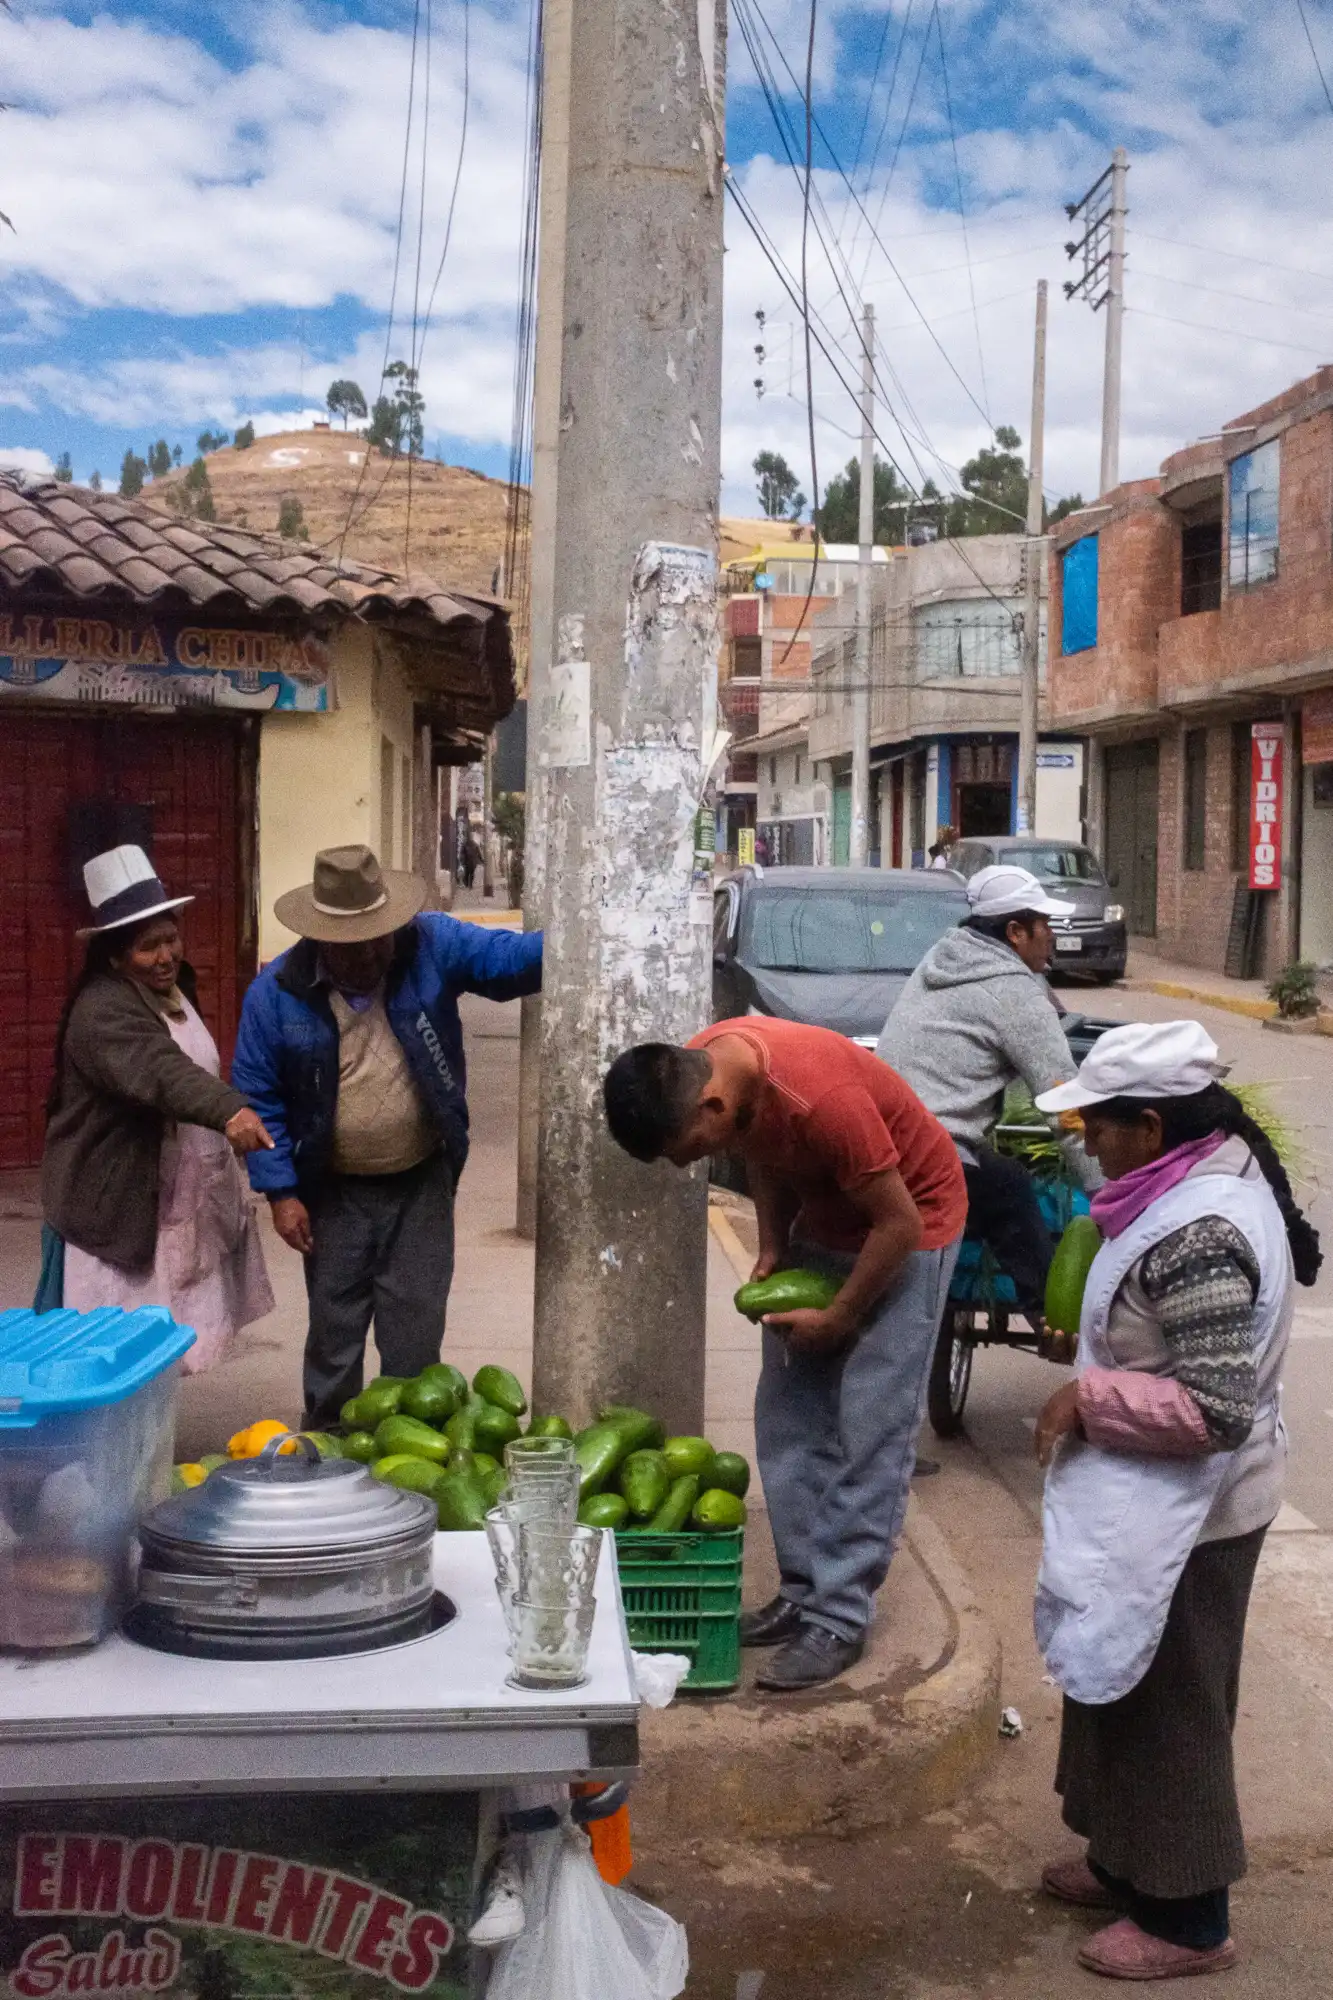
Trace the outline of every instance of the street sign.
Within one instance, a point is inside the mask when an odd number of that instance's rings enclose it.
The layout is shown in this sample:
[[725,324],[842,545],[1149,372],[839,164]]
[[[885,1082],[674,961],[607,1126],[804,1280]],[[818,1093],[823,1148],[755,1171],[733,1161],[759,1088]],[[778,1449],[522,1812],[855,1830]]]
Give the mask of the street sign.
[[1277,720],[1252,724],[1252,760],[1249,847],[1250,854],[1249,885],[1253,890],[1274,890],[1279,887],[1283,797],[1283,724]]

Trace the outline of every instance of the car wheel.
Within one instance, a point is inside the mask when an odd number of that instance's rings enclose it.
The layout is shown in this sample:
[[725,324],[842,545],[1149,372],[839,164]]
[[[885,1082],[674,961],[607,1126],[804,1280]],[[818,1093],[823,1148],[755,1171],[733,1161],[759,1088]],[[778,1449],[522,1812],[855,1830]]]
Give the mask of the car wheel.
[[970,1307],[950,1305],[946,1309],[937,1340],[928,1383],[927,1408],[932,1428],[940,1438],[952,1438],[960,1432],[969,1389],[975,1348],[972,1333],[972,1312]]
[[1095,972],[1092,976],[1095,984],[1102,986],[1109,986],[1118,982],[1124,978],[1124,968],[1117,970],[1103,970]]

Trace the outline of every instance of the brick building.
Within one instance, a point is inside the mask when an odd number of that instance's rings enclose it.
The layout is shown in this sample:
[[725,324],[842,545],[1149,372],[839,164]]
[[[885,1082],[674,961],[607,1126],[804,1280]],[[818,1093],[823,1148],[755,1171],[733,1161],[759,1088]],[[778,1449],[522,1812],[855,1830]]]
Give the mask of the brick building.
[[1333,961],[1333,367],[1327,367],[1164,461],[1157,478],[1126,483],[1059,525],[1052,545],[1050,703],[1052,726],[1085,733],[1089,740],[1086,834],[1117,878],[1133,934],[1164,956],[1211,969],[1271,973],[1293,957]]

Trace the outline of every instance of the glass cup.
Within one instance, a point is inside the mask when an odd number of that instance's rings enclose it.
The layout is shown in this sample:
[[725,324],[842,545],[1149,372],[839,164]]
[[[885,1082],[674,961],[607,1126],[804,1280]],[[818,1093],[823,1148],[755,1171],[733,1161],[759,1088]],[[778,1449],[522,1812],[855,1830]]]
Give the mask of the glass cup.
[[574,1440],[556,1436],[524,1436],[505,1446],[504,1457],[505,1467],[512,1477],[518,1471],[548,1465],[564,1465],[574,1463]]
[[578,1525],[569,1531],[550,1531],[527,1521],[520,1525],[517,1538],[517,1599],[533,1605],[575,1609],[592,1603],[602,1544],[602,1529]]
[[516,1474],[511,1473],[508,1491],[501,1504],[516,1528],[523,1523],[560,1532],[571,1532],[575,1526],[579,1502],[579,1468],[574,1462],[549,1464],[539,1468],[523,1466]]
[[513,1666],[506,1683],[521,1689],[566,1689],[581,1686],[588,1680],[587,1659],[595,1612],[593,1604],[565,1610],[530,1604],[520,1599],[514,1604]]

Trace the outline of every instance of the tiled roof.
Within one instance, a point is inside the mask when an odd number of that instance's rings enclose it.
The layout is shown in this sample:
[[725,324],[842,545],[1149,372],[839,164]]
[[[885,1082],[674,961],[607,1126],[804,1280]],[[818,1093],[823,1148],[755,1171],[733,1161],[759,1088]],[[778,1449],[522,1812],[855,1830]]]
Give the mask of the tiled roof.
[[27,484],[19,474],[0,473],[0,591],[30,597],[66,596],[85,601],[125,600],[159,610],[206,610],[220,614],[353,615],[369,621],[428,620],[440,626],[506,620],[505,608],[492,599],[448,591],[424,575],[404,576],[279,537],[220,524],[172,518],[140,502],[51,481]]

